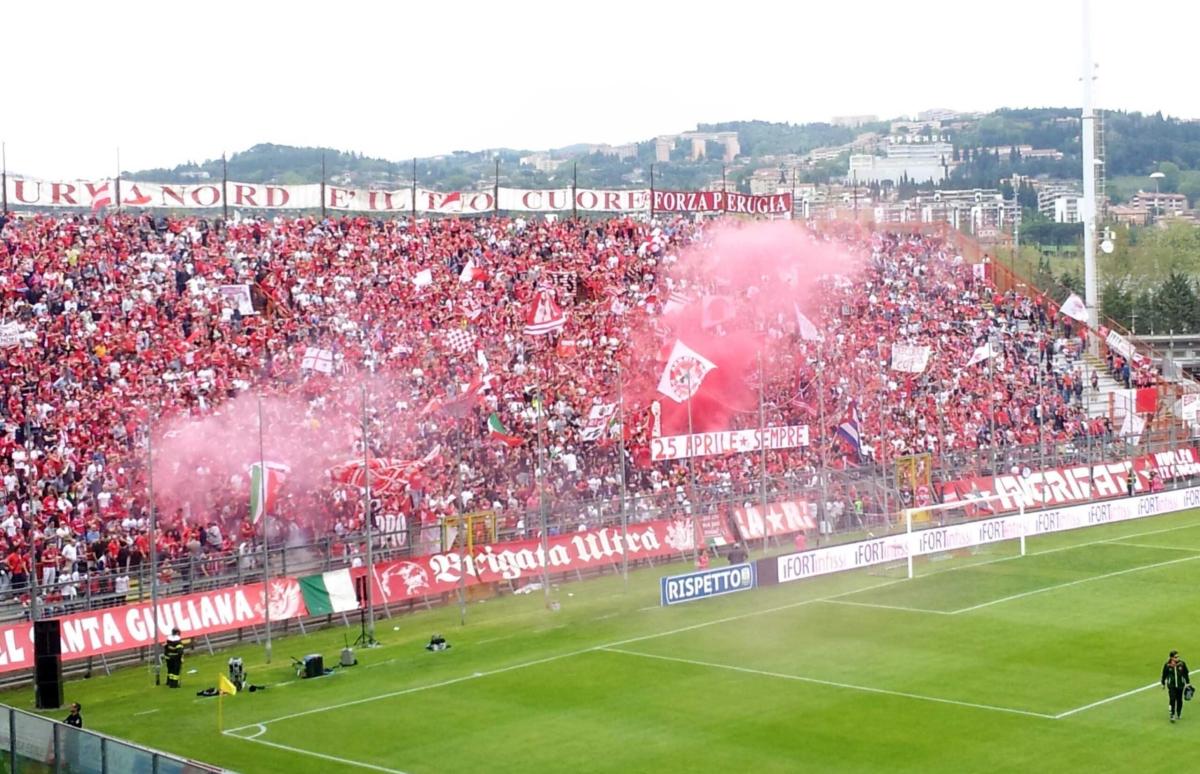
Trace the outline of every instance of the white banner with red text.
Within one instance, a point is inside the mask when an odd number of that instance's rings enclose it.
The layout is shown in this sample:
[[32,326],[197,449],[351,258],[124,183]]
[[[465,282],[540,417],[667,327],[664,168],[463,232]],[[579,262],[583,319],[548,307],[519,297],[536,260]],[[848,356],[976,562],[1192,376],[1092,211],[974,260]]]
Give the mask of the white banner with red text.
[[[163,642],[173,628],[178,628],[184,639],[257,625],[264,623],[263,591],[261,583],[251,586],[240,586],[164,599],[159,602],[157,620],[159,642]],[[155,636],[151,605],[147,602],[78,613],[59,618],[61,626],[62,659],[66,661],[153,645]],[[0,626],[0,673],[34,666],[32,623],[27,621]],[[296,578],[280,577],[270,582],[270,619],[280,621],[303,616],[307,614]]]
[[782,583],[833,573],[906,560],[910,554],[915,557],[1014,539],[1148,517],[1200,507],[1200,486],[1154,494],[999,517],[916,531],[763,559],[756,563],[759,585]]
[[285,185],[211,181],[200,183],[159,183],[110,179],[53,181],[9,176],[6,181],[6,195],[10,210],[31,207],[100,209],[113,207],[202,210],[226,207],[242,210],[313,210],[323,207],[335,211],[438,214],[484,214],[499,211],[542,213],[584,212],[589,213],[641,213],[645,212],[702,213],[709,212],[754,215],[786,215],[792,212],[791,194],[760,196],[737,193],[591,189],[520,189],[496,187],[479,191],[440,192],[421,188],[405,187],[389,190],[362,189],[320,184]]
[[792,448],[809,445],[809,426],[781,426],[743,430],[697,433],[690,435],[664,436],[651,439],[651,460],[656,461],[681,459],[722,454],[753,452],[762,448],[773,449]]

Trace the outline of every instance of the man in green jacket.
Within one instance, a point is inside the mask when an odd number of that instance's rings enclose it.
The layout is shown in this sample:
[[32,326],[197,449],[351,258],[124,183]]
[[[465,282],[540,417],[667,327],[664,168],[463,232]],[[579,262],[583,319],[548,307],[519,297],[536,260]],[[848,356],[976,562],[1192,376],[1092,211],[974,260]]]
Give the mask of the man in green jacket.
[[1174,722],[1181,717],[1185,687],[1190,683],[1190,679],[1187,665],[1178,655],[1178,650],[1171,650],[1162,671],[1161,684],[1169,692],[1170,712],[1170,722]]

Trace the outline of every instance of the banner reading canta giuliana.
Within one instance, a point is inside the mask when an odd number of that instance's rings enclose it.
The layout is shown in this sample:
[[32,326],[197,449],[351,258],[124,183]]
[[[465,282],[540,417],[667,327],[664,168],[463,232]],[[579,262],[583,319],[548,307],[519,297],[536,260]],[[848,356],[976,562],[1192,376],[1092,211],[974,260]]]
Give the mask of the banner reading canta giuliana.
[[237,182],[163,183],[113,179],[56,181],[9,176],[5,185],[9,209],[27,207],[103,209],[110,208],[207,210],[226,207],[242,210],[312,210],[322,208],[341,212],[410,213],[445,215],[480,215],[499,211],[541,213],[631,213],[662,212],[693,213],[716,212],[768,216],[789,214],[792,210],[792,195],[757,196],[735,193],[565,188],[549,189],[520,189],[497,187],[482,190],[441,192],[412,186],[389,189],[366,189],[317,184],[285,185]]
[[[178,628],[185,639],[264,623],[263,589],[261,583],[251,586],[238,586],[182,596],[164,598],[159,601],[157,621],[159,642],[163,641],[173,628]],[[153,645],[154,640],[154,621],[150,603],[138,603],[60,617],[62,657],[66,661]],[[27,621],[0,627],[0,673],[34,666],[32,623]],[[270,618],[276,622],[307,615],[296,578],[281,577],[270,581]]]

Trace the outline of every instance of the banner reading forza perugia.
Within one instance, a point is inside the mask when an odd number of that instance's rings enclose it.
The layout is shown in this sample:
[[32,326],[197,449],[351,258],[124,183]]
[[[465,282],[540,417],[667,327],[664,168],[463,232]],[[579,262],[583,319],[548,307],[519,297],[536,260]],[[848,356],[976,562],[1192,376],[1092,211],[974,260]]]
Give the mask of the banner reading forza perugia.
[[392,190],[362,189],[320,184],[282,185],[216,181],[197,184],[166,184],[116,179],[54,181],[9,176],[5,184],[8,208],[36,207],[101,209],[106,207],[201,210],[228,207],[243,210],[328,210],[354,212],[445,214],[484,214],[499,211],[542,213],[641,213],[648,212],[701,213],[709,212],[769,216],[789,215],[792,211],[791,193],[757,196],[737,193],[583,189],[518,189],[498,187],[480,191],[441,192],[409,186]]

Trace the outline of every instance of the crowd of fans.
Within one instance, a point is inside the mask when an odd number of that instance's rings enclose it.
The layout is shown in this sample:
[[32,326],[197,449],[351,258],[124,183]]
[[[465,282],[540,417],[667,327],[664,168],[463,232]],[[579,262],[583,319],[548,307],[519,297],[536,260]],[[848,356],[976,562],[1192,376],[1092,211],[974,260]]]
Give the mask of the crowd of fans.
[[[63,596],[122,591],[149,555],[147,438],[171,446],[169,436],[253,394],[268,397],[268,446],[297,456],[288,463],[311,472],[362,457],[364,438],[374,459],[412,461],[403,481],[376,496],[371,509],[381,530],[423,526],[432,541],[440,515],[495,508],[510,531],[531,533],[543,506],[555,531],[612,518],[625,497],[634,519],[682,514],[759,491],[761,458],[755,453],[652,463],[648,418],[664,356],[648,340],[669,344],[676,334],[663,310],[679,287],[695,303],[716,286],[676,258],[690,245],[703,242],[710,227],[684,218],[532,221],[508,218],[407,220],[284,218],[217,223],[197,218],[117,214],[11,217],[0,227],[0,291],[8,345],[0,350],[0,468],[6,491],[0,587],[19,597],[33,572]],[[753,295],[734,288],[735,313],[717,333],[751,330],[765,340],[771,365],[763,385],[766,424],[808,424],[810,446],[768,453],[765,467],[772,491],[813,488],[821,470],[890,463],[901,455],[1048,443],[1113,432],[1107,421],[1089,418],[1082,400],[1089,374],[1077,356],[1082,332],[1029,297],[998,292],[937,237],[882,233],[846,227],[816,235],[860,259],[851,277],[826,277],[804,302],[824,341],[805,340],[792,319],[756,315]],[[220,572],[251,550],[261,531],[248,518],[248,480],[229,471],[250,462],[207,450],[176,462],[189,483],[156,497],[160,529],[154,538],[166,580],[185,559],[191,573]],[[271,517],[271,540],[294,545],[324,539],[334,553],[357,554],[365,507],[358,490],[315,475],[296,475],[286,482]],[[527,312],[540,290],[550,290],[568,318],[560,333],[535,337],[524,334]],[[590,408],[619,398],[623,402],[625,465],[614,432],[583,440]],[[886,367],[891,343],[929,345],[933,356],[922,374],[901,374]],[[859,514],[876,493],[849,483],[835,495]],[[301,367],[308,347],[332,351],[332,373]],[[833,428],[858,417],[862,448],[840,442]],[[249,285],[255,313],[248,314],[221,286]],[[485,421],[493,413],[519,446],[490,440]],[[758,407],[729,417],[733,425],[756,426]],[[968,366],[968,359],[984,344],[996,355]],[[380,545],[423,547],[390,534]],[[248,431],[258,418],[248,414],[236,420]]]

